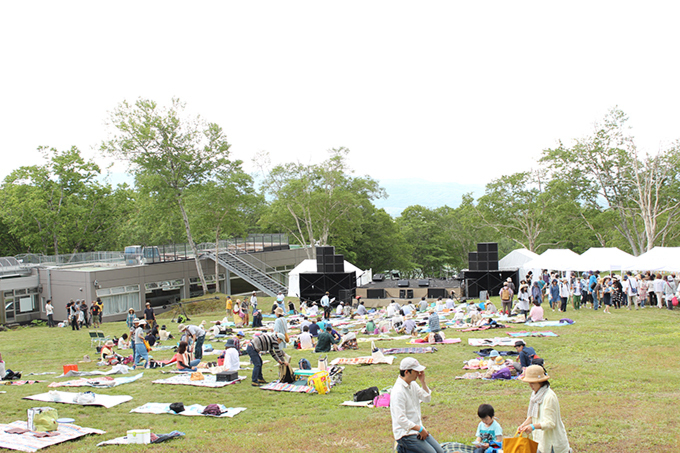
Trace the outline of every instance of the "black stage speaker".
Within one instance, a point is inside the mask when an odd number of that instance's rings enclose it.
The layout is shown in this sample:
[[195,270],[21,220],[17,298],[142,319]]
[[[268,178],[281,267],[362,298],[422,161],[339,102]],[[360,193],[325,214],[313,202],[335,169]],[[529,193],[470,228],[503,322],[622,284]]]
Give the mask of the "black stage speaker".
[[377,282],[381,282],[385,280],[385,275],[381,273],[373,275],[372,281]]
[[428,288],[427,298],[430,299],[445,298],[447,297],[447,292],[445,288]]
[[386,296],[385,289],[367,289],[367,298],[370,299],[384,299]]
[[425,279],[420,279],[422,280],[418,280],[418,286],[421,287],[425,287],[429,286],[429,280]]
[[401,279],[403,280],[398,280],[397,285],[399,287],[406,287],[410,286],[410,284],[409,280],[405,279]]

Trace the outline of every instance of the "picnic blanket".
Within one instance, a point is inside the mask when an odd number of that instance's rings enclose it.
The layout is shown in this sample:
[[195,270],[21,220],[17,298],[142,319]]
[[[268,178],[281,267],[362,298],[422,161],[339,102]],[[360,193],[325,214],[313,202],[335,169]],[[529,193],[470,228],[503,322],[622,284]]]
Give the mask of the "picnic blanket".
[[572,322],[569,322],[565,320],[561,320],[557,321],[549,321],[527,322],[526,324],[527,326],[538,327],[547,327],[562,326],[566,326],[570,325],[574,323],[574,321],[570,320],[568,320]]
[[341,405],[341,406],[362,407],[368,407],[373,408],[373,401],[358,401],[360,402],[352,401],[345,401],[339,405]]
[[219,405],[222,414],[218,416],[202,413],[207,406],[197,404],[186,406],[184,412],[177,413],[170,409],[171,403],[147,403],[142,406],[135,408],[130,411],[132,413],[159,414],[166,414],[188,416],[208,416],[221,418],[226,417],[231,418],[240,413],[246,410],[246,408],[240,407],[227,407],[223,405]]
[[98,376],[105,376],[119,374],[126,374],[130,372],[130,367],[123,365],[115,365],[111,370],[107,371],[97,371],[99,370],[92,371],[79,371],[71,370],[65,374],[60,375],[56,378],[71,377]]
[[396,357],[392,356],[386,356],[381,359],[376,359],[372,357],[341,358],[336,358],[329,363],[332,365],[360,365],[383,364],[389,364],[391,365]]
[[559,335],[551,331],[536,331],[532,332],[528,331],[523,331],[521,332],[507,332],[508,335],[514,338],[521,337],[556,337]]
[[467,445],[455,442],[447,442],[440,445],[442,449],[446,453],[458,453],[456,452],[465,453],[474,453],[475,447],[470,445]]
[[468,341],[469,345],[474,346],[505,346],[514,347],[515,341],[513,338],[507,338],[496,337],[492,338],[469,338]]
[[406,348],[388,348],[380,349],[383,354],[407,354],[428,353],[433,353],[438,350],[434,347],[408,347]]
[[290,384],[281,383],[277,382],[272,382],[258,387],[263,390],[267,390],[284,392],[303,393],[316,393],[315,387],[304,385],[305,381],[301,380],[302,381],[296,381],[296,383]]
[[153,384],[185,385],[200,387],[219,388],[224,387],[228,385],[237,383],[247,378],[245,376],[238,376],[238,380],[227,382],[218,382],[216,376],[211,374],[205,375],[203,380],[191,380],[191,374],[187,373],[177,374],[169,378],[152,381]]
[[104,434],[106,431],[90,428],[86,428],[71,424],[59,424],[56,436],[38,438],[34,436],[34,432],[28,431],[22,434],[12,434],[6,433],[7,430],[14,429],[22,429],[27,430],[27,421],[16,421],[9,424],[0,424],[0,448],[16,450],[27,452],[34,452],[40,449],[84,436],[90,434]]
[[1,385],[26,385],[45,382],[47,381],[37,380],[18,380],[14,381],[4,381],[0,382]]
[[103,376],[99,378],[84,378],[63,382],[52,382],[47,386],[51,388],[62,387],[79,387],[88,386],[98,388],[108,388],[133,382],[144,376],[142,372],[137,375],[128,377],[114,378]]
[[441,342],[434,343],[430,343],[423,339],[418,339],[420,338],[416,339],[411,339],[409,343],[412,344],[453,344],[460,343],[462,339],[458,338],[447,338],[445,339]]
[[[177,431],[172,431],[171,433],[165,434],[158,434],[150,433],[150,441],[149,443],[153,444],[163,442],[171,439],[177,437],[181,437],[185,436],[185,433]],[[126,435],[121,437],[98,443],[97,446],[116,445],[122,445],[131,444],[128,439]]]
[[95,401],[88,403],[83,403],[75,402],[74,399],[80,393],[74,392],[69,392],[53,391],[46,393],[25,397],[22,399],[26,399],[39,401],[72,404],[84,406],[101,406],[108,408],[124,403],[133,399],[131,396],[125,395],[111,395],[95,394]]

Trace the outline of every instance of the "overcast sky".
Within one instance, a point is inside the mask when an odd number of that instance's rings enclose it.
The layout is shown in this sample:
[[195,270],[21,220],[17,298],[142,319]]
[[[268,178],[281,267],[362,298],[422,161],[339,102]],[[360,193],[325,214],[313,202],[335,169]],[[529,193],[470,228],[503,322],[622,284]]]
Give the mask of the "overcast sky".
[[679,6],[678,2],[557,2],[351,1],[271,2],[7,1],[0,8],[0,40],[2,47],[0,130],[2,157],[0,178],[21,165],[39,163],[36,147],[46,145],[64,149],[76,144],[87,156],[95,156],[98,143],[107,136],[106,114],[122,101],[146,97],[166,105],[174,95],[186,102],[188,111],[220,125],[226,130],[234,158],[242,159],[252,172],[251,156],[265,149],[276,162],[317,162],[326,157],[325,149],[346,146],[356,174],[383,179],[408,177],[482,184],[501,175],[528,169],[544,148],[585,135],[616,104],[629,115],[639,147],[653,151],[680,137]]

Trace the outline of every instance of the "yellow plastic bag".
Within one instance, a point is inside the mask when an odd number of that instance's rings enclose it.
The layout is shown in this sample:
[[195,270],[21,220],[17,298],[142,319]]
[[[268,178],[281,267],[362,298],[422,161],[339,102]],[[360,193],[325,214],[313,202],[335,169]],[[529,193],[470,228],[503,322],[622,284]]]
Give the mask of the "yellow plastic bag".
[[329,374],[327,371],[321,371],[316,373],[308,378],[308,385],[314,387],[316,391],[320,394],[325,394],[330,392],[331,386],[331,382]]
[[193,372],[191,375],[190,379],[191,381],[195,381],[204,380],[205,379],[202,373],[198,372]]

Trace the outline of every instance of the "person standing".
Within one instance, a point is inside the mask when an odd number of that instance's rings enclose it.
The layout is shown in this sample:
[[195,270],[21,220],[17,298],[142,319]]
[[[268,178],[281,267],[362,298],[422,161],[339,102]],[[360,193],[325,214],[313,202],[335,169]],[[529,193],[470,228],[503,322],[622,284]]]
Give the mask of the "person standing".
[[195,359],[202,359],[203,351],[203,345],[205,338],[206,332],[201,327],[194,325],[188,325],[180,324],[178,327],[179,332],[182,333],[186,332],[188,336],[192,337],[193,341],[189,352],[193,352]]
[[53,318],[54,312],[54,307],[53,307],[51,299],[48,299],[45,306],[45,311],[46,311],[48,327],[54,327],[55,325]]
[[77,302],[71,301],[70,306],[69,313],[69,317],[71,324],[72,330],[80,330],[80,328],[78,322],[78,315],[79,311]]
[[144,313],[145,319],[148,325],[152,328],[157,326],[155,314],[153,309],[151,306],[150,302],[146,301],[146,307],[144,311]]
[[284,310],[279,307],[275,311],[276,319],[273,327],[274,333],[283,333],[285,338],[284,341],[280,345],[282,349],[287,347],[287,343],[288,331],[288,327],[286,319],[284,316]]
[[326,319],[330,319],[330,305],[329,292],[326,292],[322,297],[320,301],[320,304],[324,311],[324,318]]
[[[240,312],[240,316],[242,317],[243,321],[243,325],[244,327],[248,327],[249,321],[249,310],[250,302],[245,296],[242,302],[241,301]],[[254,295],[255,299],[256,301],[256,298]]]
[[561,305],[559,309],[560,312],[566,312],[568,301],[570,294],[570,290],[567,278],[564,278],[559,284],[559,289]]
[[[251,305],[253,309],[253,313],[257,308],[258,301],[257,298],[256,291],[253,291],[250,300],[250,305]],[[282,305],[282,309],[284,308]]]
[[532,365],[526,369],[524,376],[519,379],[529,384],[532,391],[526,420],[517,428],[518,432],[527,434],[532,436],[534,441],[538,442],[538,451],[546,453],[567,453],[571,452],[565,427],[561,419],[559,400],[554,392],[550,387],[549,378],[542,366]]
[[141,359],[145,360],[145,368],[149,368],[150,364],[145,342],[145,334],[144,327],[146,324],[146,320],[139,320],[135,331],[133,336],[135,344],[135,355],[134,360],[133,369],[136,369],[136,367],[139,363]]
[[[412,357],[407,357],[401,361],[399,375],[391,391],[390,408],[393,434],[398,446],[397,451],[432,453],[443,453],[443,449],[423,425],[421,410],[421,402],[431,402],[431,391],[427,385],[425,375],[425,367]],[[419,385],[416,381],[421,381]]]
[[557,280],[553,279],[549,288],[549,294],[550,296],[549,301],[550,307],[554,312],[556,307],[558,307],[558,303],[560,298],[559,295],[559,288]]
[[253,369],[251,377],[251,386],[257,386],[268,383],[263,379],[262,369],[263,363],[260,353],[270,353],[276,362],[287,366],[289,364],[285,359],[285,355],[280,347],[280,343],[285,340],[285,336],[281,334],[266,333],[253,338],[246,348],[246,352],[249,356],[253,365]]
[[97,301],[92,301],[91,308],[90,306],[90,311],[93,327],[98,328],[100,327],[99,314],[99,305],[95,302]]
[[99,324],[101,325],[103,321],[103,312],[104,306],[103,308],[103,303],[100,297],[97,297],[96,302],[99,308]]
[[504,282],[503,286],[499,292],[499,295],[501,299],[502,305],[502,312],[509,316],[512,308],[513,291],[510,287],[508,282]]
[[230,296],[227,296],[226,301],[226,314],[227,318],[232,315],[233,302]]
[[571,295],[573,303],[573,307],[575,310],[579,310],[581,306],[582,289],[580,279],[576,276],[572,278],[571,285]]
[[542,297],[543,295],[542,290],[539,284],[539,281],[534,281],[532,287],[531,292],[532,300],[539,303],[539,305],[542,304]]

